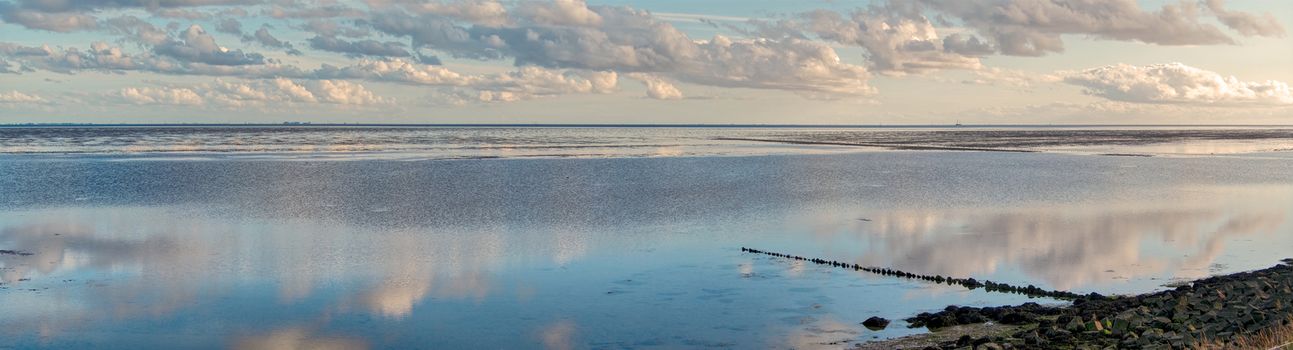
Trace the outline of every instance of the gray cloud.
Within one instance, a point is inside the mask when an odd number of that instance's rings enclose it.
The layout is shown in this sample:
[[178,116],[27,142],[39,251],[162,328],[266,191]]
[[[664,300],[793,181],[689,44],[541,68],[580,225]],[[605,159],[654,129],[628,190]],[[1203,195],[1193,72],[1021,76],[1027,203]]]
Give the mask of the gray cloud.
[[1283,37],[1285,34],[1285,30],[1275,17],[1268,12],[1260,16],[1252,14],[1231,11],[1224,9],[1224,0],[1206,0],[1205,4],[1208,9],[1213,12],[1222,23],[1243,35],[1250,36]]
[[311,47],[315,49],[346,54],[353,57],[362,56],[405,57],[409,57],[412,55],[406,49],[404,44],[396,42],[381,42],[373,40],[366,40],[350,41],[339,39],[332,37],[317,36],[308,40]]
[[132,16],[124,16],[109,19],[104,22],[109,32],[120,35],[126,36],[126,40],[136,42],[148,46],[152,46],[161,44],[171,40],[170,34],[139,18]]
[[[1194,45],[1235,44],[1234,40],[1216,27],[1201,20],[1201,12],[1197,4],[1185,2],[1165,5],[1156,11],[1144,11],[1134,0],[1085,0],[1081,1],[1043,0],[920,0],[931,9],[958,20],[979,33],[991,37],[999,51],[1009,55],[1036,56],[1065,51],[1061,35],[1076,34],[1111,40],[1134,41],[1163,45]],[[1221,16],[1223,22],[1247,22],[1252,18],[1245,14],[1228,13]],[[1259,30],[1239,30],[1244,35],[1267,35]]]
[[872,70],[889,73],[918,73],[946,69],[975,69],[981,66],[977,56],[984,54],[983,43],[978,42],[976,38],[964,38],[958,35],[941,38],[931,22],[917,11],[907,8],[888,6],[856,11],[848,19],[834,11],[816,11],[805,14],[803,26],[808,31],[823,39],[864,48]]
[[149,10],[154,17],[194,20],[204,20],[213,18],[213,14],[207,12],[191,10],[182,8],[158,8]]
[[269,28],[263,26],[249,36],[244,38],[244,41],[256,42],[266,47],[290,49],[293,47],[290,43],[282,41],[275,37],[269,32]]
[[[96,29],[119,36],[139,53],[97,42],[89,50],[0,44],[0,55],[7,60],[0,72],[20,72],[38,69],[70,74],[80,71],[120,72],[141,71],[168,74],[305,79],[352,79],[432,86],[480,101],[506,101],[565,93],[594,93],[612,90],[619,75],[644,82],[649,97],[664,99],[682,97],[674,82],[721,87],[783,90],[821,98],[857,97],[875,93],[869,82],[873,74],[898,75],[953,69],[974,70],[975,82],[1026,86],[1035,80],[982,67],[980,57],[996,53],[1039,56],[1064,50],[1063,34],[1165,45],[1235,44],[1207,15],[1244,36],[1283,36],[1284,28],[1271,16],[1228,11],[1220,0],[1175,3],[1147,11],[1131,0],[946,0],[886,1],[850,12],[814,11],[769,21],[710,23],[741,35],[694,38],[649,12],[621,6],[591,6],[580,0],[501,2],[497,0],[365,0],[362,4],[311,0],[38,0],[0,1],[0,18],[27,28],[63,32]],[[397,58],[307,69],[281,63],[245,48],[220,46],[201,26],[172,22],[163,29],[151,23],[158,18],[215,19],[214,30],[239,36],[243,41],[297,55],[304,54],[265,26],[248,33],[234,16],[245,16],[248,11],[283,20],[274,23],[314,33],[308,50],[340,53],[353,58]],[[496,74],[461,74],[440,66],[440,57],[480,60],[510,60],[516,71]],[[1143,101],[1161,99],[1124,96],[1103,85],[1106,78],[1068,78],[1098,96]],[[831,44],[862,48],[864,64],[841,59]],[[133,17],[146,11],[153,19]],[[965,28],[942,33],[949,26]]]
[[[398,37],[409,37],[414,49],[425,47],[447,53],[455,57],[478,59],[499,59],[503,57],[499,47],[491,47],[488,42],[476,39],[484,37],[467,32],[469,28],[464,28],[445,18],[433,15],[414,16],[403,12],[382,12],[363,22],[379,32]],[[519,29],[505,29],[489,28],[489,30],[503,30],[510,31]]]
[[237,19],[231,18],[222,18],[216,25],[215,31],[241,36],[243,33],[242,28],[242,24]]
[[344,5],[335,5],[317,6],[295,6],[285,7],[276,5],[262,12],[263,14],[270,17],[282,19],[291,18],[299,19],[349,17],[354,18],[359,18],[368,15],[364,11]]
[[299,27],[300,29],[314,33],[320,36],[335,37],[361,38],[371,36],[371,31],[366,28],[362,28],[350,26],[344,26],[333,20],[324,20],[314,19],[308,21]]
[[70,32],[98,28],[97,18],[88,14],[69,12],[46,12],[16,7],[7,3],[0,3],[0,18],[6,22],[20,25],[32,29],[44,30],[56,32]]
[[175,58],[180,60],[215,65],[233,66],[262,64],[266,61],[262,55],[255,53],[247,53],[239,49],[231,49],[220,46],[216,43],[213,37],[208,34],[198,25],[192,25],[180,34],[180,40],[172,39],[153,47],[153,51],[158,54]]
[[81,51],[74,48],[62,49],[55,49],[48,46],[36,47],[23,46],[7,43],[0,43],[0,54],[14,58],[25,67],[68,74],[80,70],[94,70],[110,72],[116,72],[130,70],[138,70],[146,64],[139,59],[127,54],[120,47],[114,47],[102,42],[95,42],[88,51]]
[[414,49],[427,48],[461,58],[492,59],[510,57],[518,67],[532,65],[541,67],[652,73],[698,84],[729,87],[788,90],[816,96],[866,95],[874,91],[866,83],[871,76],[865,67],[843,63],[833,49],[821,42],[795,38],[734,39],[722,36],[707,40],[694,40],[670,24],[658,20],[646,12],[624,7],[584,6],[582,2],[560,2],[549,4],[531,5],[517,12],[531,17],[512,17],[517,26],[499,27],[480,25],[463,27],[437,16],[415,16],[403,13],[383,13],[371,19],[373,28],[389,35],[411,38]]
[[991,43],[981,40],[976,35],[964,35],[957,33],[944,37],[943,42],[943,48],[946,52],[969,56],[983,56],[992,54],[996,52],[996,48]]
[[399,9],[417,14],[431,14],[482,25],[495,27],[507,25],[512,22],[506,7],[497,0],[426,1],[406,0],[368,0],[367,2],[371,7],[384,10]]
[[33,47],[0,42],[0,56],[12,59],[26,70],[37,69],[66,74],[73,74],[83,71],[93,71],[111,73],[120,73],[128,71],[138,71],[177,75],[199,75],[272,78],[281,76],[296,77],[305,77],[309,75],[297,67],[267,62],[263,64],[234,66],[209,64],[201,62],[176,59],[168,56],[145,53],[139,54],[130,54],[121,48],[101,42],[92,43],[89,50],[82,51],[76,48],[52,48],[48,46]]
[[20,7],[45,12],[59,12],[114,8],[137,8],[152,9],[209,6],[230,5],[248,4],[256,2],[255,0],[19,0]]

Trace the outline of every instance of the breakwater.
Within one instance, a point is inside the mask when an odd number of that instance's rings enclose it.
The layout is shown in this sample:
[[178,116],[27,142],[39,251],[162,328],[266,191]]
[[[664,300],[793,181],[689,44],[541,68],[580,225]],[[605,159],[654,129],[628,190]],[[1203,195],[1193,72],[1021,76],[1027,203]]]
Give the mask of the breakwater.
[[876,274],[884,276],[924,281],[928,282],[960,286],[973,290],[981,288],[989,292],[1020,294],[1032,297],[1042,297],[1070,301],[1081,299],[1104,299],[1109,297],[1094,293],[1084,295],[1066,291],[1050,290],[1037,287],[1033,285],[1021,286],[987,280],[937,275],[922,274],[904,271],[892,268],[865,266],[854,263],[849,263],[817,258],[813,258],[743,247],[741,252],[766,255],[781,258],[808,262],[816,264]]

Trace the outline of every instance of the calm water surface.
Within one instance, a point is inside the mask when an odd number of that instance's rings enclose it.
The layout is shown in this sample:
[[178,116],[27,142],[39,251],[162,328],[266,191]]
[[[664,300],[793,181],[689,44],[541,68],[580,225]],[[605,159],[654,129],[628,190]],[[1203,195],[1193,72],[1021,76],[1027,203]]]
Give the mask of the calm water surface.
[[[557,141],[522,133],[548,148],[579,143],[627,145],[625,153],[595,156],[449,160],[475,151],[425,157],[320,158],[307,151],[222,154],[124,151],[110,147],[64,155],[77,142],[3,140],[31,148],[0,156],[0,248],[24,254],[0,254],[0,347],[197,348],[333,347],[342,348],[598,348],[763,347],[828,348],[918,332],[899,321],[883,332],[864,329],[859,323],[871,315],[897,319],[950,304],[985,305],[1055,301],[895,279],[741,253],[742,246],[927,273],[969,277],[1083,292],[1138,293],[1176,281],[1269,266],[1293,252],[1293,163],[1283,151],[1183,157],[1117,157],[1071,154],[919,151],[863,151],[850,147],[711,141],[713,129],[663,132],[615,131],[608,141],[577,130]],[[683,153],[647,154],[665,144],[688,145]],[[40,147],[64,151],[28,153]]]

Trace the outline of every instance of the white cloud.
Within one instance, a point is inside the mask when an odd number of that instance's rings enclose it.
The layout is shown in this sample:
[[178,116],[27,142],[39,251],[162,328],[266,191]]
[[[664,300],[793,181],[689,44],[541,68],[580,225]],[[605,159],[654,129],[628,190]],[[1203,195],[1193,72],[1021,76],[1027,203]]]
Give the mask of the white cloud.
[[139,105],[150,104],[181,105],[188,105],[193,106],[204,104],[204,99],[193,90],[188,88],[161,88],[145,87],[139,88],[129,87],[119,91],[116,95],[126,102]]
[[47,102],[45,99],[38,95],[29,94],[14,90],[9,92],[0,92],[0,103],[43,103]]
[[517,10],[518,17],[523,18],[527,21],[540,25],[559,26],[571,26],[594,27],[601,26],[604,20],[600,14],[589,9],[584,0],[554,0],[550,2],[529,1],[521,3]]
[[654,75],[639,73],[632,73],[627,76],[642,82],[646,85],[646,89],[647,96],[651,98],[664,100],[673,99],[680,99],[684,95],[671,83]]
[[217,80],[212,83],[188,86],[138,87],[124,88],[108,97],[117,97],[122,101],[133,104],[185,105],[224,108],[235,108],[273,106],[285,104],[329,104],[363,106],[368,105],[383,105],[393,103],[391,99],[379,97],[360,84],[337,80],[318,80],[298,81],[282,78],[274,79],[235,81]]
[[1119,64],[1089,69],[1069,74],[1063,81],[1086,88],[1086,93],[1118,101],[1149,103],[1224,104],[1293,104],[1293,93],[1287,83],[1273,80],[1261,81],[1243,81],[1233,76],[1228,76],[1178,63],[1141,66]]

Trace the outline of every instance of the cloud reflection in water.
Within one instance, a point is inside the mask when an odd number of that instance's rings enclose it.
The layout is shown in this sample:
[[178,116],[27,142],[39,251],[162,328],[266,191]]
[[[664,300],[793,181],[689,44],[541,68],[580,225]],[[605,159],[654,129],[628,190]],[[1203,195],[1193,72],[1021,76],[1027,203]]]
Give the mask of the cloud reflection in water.
[[[871,216],[868,222],[850,223],[851,228],[843,231],[821,228],[820,232],[856,232],[869,248],[859,259],[873,265],[892,265],[905,270],[956,276],[985,276],[1005,270],[1019,270],[1027,276],[1028,284],[1035,280],[1061,290],[1086,289],[1109,284],[1115,278],[1140,278],[1162,276],[1169,278],[1197,278],[1206,276],[1208,267],[1226,250],[1225,245],[1236,237],[1249,236],[1258,239],[1270,239],[1290,226],[1287,218],[1293,211],[1293,188],[1261,186],[1253,188],[1197,189],[1202,195],[1183,200],[1168,202],[1054,204],[1028,207],[1002,208],[902,209]],[[840,218],[825,222],[847,222]]]

